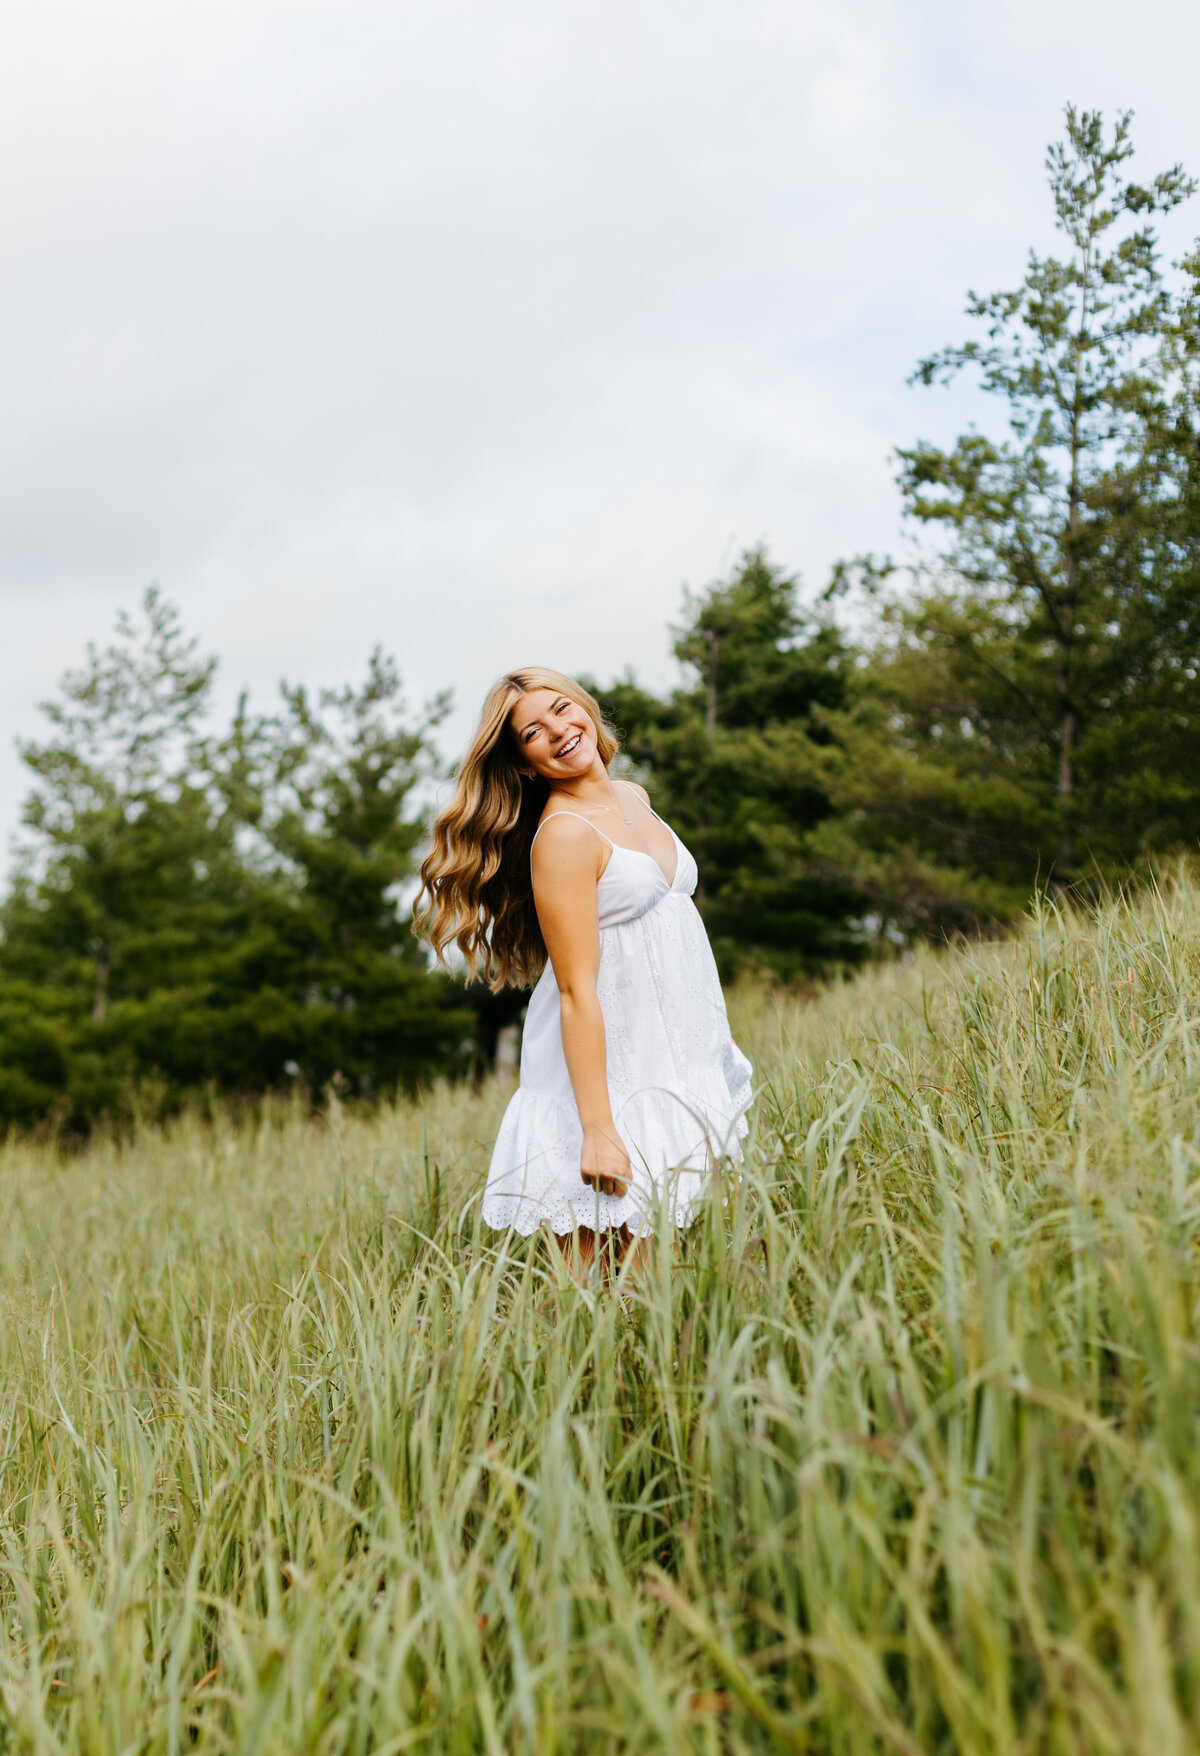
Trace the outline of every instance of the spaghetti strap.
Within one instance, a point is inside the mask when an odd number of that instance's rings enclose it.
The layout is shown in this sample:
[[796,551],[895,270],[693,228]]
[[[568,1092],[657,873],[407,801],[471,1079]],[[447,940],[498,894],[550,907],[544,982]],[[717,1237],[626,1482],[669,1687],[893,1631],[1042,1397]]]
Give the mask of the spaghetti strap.
[[675,833],[671,826],[664,821],[654,809],[647,799],[643,798],[640,793],[627,782],[623,780],[615,783],[625,787],[632,792],[636,803],[646,810],[668,829],[674,838]]
[[545,825],[554,818],[560,816],[571,816],[585,822],[590,827],[615,850],[617,845],[585,816],[581,813],[572,812],[568,810],[560,810],[548,814],[543,817],[530,843],[530,849],[531,855],[533,845]]

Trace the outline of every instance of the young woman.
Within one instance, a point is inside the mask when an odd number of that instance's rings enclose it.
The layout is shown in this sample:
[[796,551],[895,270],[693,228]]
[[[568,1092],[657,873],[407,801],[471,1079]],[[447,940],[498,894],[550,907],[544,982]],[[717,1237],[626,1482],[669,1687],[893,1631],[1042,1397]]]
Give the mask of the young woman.
[[519,1088],[508,1106],[494,1150],[481,1213],[488,1225],[529,1233],[545,1225],[562,1240],[574,1235],[583,1265],[591,1259],[597,1234],[617,1232],[621,1250],[651,1225],[655,1203],[664,1199],[677,1226],[690,1223],[707,1173],[723,1159],[739,1160],[751,1095],[751,1065],[732,1042],[714,960],[692,897],[698,873],[690,852],[652,809],[644,789],[609,774],[618,743],[588,691],[557,671],[531,666],[503,677],[489,693],[450,802],[437,818],[413,920],[440,957],[451,942],[492,987],[534,984],[524,1027]]

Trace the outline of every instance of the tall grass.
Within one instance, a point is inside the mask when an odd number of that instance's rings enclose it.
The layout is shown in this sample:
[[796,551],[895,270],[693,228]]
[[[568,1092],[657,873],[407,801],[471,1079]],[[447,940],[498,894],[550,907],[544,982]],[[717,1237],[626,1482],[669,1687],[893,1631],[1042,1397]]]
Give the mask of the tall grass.
[[1200,1744],[1200,1349],[1200,893],[1179,886],[1067,920],[1043,911],[1019,940],[878,971],[806,1005],[746,993],[735,1020],[764,1083],[748,1165],[684,1236],[659,1235],[643,1277],[576,1288],[538,1245],[489,1234],[475,1214],[501,1096],[444,1090],[369,1120],[268,1106],[254,1121],[193,1120],[70,1160],[12,1143],[0,1163],[5,1320],[0,1361],[0,1750],[335,1752],[1147,1751],[1162,1756]]

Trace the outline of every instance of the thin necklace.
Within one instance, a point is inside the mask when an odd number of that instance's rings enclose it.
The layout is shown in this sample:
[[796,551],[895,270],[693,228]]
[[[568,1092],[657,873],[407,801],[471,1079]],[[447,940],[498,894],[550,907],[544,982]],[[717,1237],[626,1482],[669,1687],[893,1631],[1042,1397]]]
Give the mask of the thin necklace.
[[[619,815],[627,825],[632,826],[633,820],[630,816],[625,816],[619,807],[609,806],[583,808],[584,814],[591,814],[610,813]],[[568,798],[573,796],[568,794]]]

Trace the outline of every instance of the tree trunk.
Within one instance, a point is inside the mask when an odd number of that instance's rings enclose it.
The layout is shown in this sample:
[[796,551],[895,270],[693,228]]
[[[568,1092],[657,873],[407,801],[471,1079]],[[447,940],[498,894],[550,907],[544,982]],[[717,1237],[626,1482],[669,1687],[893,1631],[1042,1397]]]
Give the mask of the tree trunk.
[[695,894],[698,905],[704,901],[703,872],[706,861],[710,808],[711,764],[715,739],[717,708],[717,677],[719,646],[719,637],[711,628],[706,635],[709,652],[709,658],[706,682],[705,725],[708,767],[705,779],[701,844],[702,858],[699,864],[700,873]]
[[719,646],[719,640],[715,631],[710,630],[707,634],[709,650],[709,660],[706,690],[705,729],[710,748],[714,741],[715,736],[717,701],[717,670]]
[[99,939],[94,942],[93,948],[96,954],[96,982],[92,1014],[92,1022],[99,1025],[105,1021],[107,1007],[107,994],[110,965],[109,949],[106,941]]
[[1078,556],[1076,550],[1079,497],[1076,454],[1073,445],[1072,474],[1068,518],[1067,565],[1067,591],[1059,612],[1055,660],[1055,683],[1059,704],[1059,763],[1056,793],[1060,828],[1055,877],[1060,884],[1067,883],[1073,860],[1072,810],[1074,781],[1073,755],[1077,728],[1076,712],[1071,692],[1069,661],[1077,609],[1078,583]]
[[1091,299],[1093,265],[1090,240],[1083,250],[1073,394],[1069,417],[1070,474],[1068,492],[1066,558],[1066,594],[1058,615],[1055,679],[1060,709],[1060,738],[1057,802],[1060,828],[1055,878],[1061,886],[1068,882],[1074,855],[1072,813],[1074,778],[1073,754],[1077,730],[1076,712],[1072,697],[1069,662],[1078,611],[1079,587],[1079,518],[1082,496],[1080,461],[1086,438],[1083,431],[1082,338],[1087,328]]
[[1064,706],[1060,730],[1060,757],[1057,795],[1060,820],[1060,834],[1057,862],[1059,880],[1065,881],[1073,861],[1073,839],[1070,815],[1073,789],[1073,771],[1072,756],[1076,725],[1074,709],[1068,704]]

